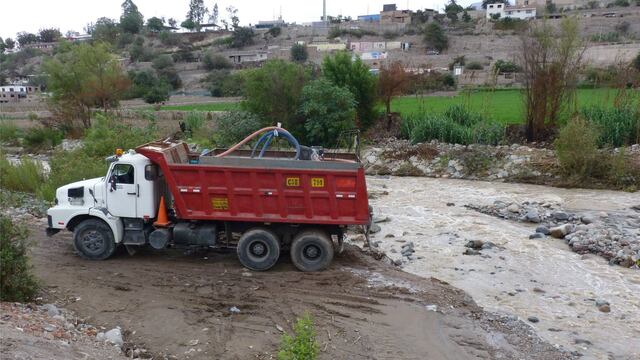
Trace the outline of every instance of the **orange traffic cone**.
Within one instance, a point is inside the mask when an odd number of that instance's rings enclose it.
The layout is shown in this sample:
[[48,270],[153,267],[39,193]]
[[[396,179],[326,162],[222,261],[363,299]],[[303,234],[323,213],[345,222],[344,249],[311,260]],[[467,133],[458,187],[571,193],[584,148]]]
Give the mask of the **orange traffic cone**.
[[170,224],[170,222],[168,218],[167,213],[164,197],[162,195],[158,209],[157,220],[154,224],[156,226],[166,226]]

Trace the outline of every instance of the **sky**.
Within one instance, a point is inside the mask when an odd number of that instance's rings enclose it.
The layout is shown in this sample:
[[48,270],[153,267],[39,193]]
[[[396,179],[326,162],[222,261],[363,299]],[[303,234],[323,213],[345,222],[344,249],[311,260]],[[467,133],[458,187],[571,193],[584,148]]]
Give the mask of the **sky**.
[[[86,25],[102,16],[114,19],[120,18],[122,0],[1,0],[0,13],[0,38],[15,37],[16,33],[23,31],[35,33],[42,28],[58,28],[64,34],[70,30],[83,33]],[[217,1],[221,17],[226,15],[225,7],[233,4],[238,10],[238,15],[242,25],[254,24],[261,20],[273,20],[281,13],[284,21],[301,23],[319,20],[322,14],[322,1],[268,0],[243,0],[227,1],[205,0],[205,5],[210,10]],[[188,9],[189,0],[133,0],[146,19],[154,16],[177,19],[179,23],[184,20]],[[384,3],[394,3],[394,0],[327,0],[327,15],[357,16],[369,13],[379,13]],[[445,0],[403,0],[395,2],[399,9],[410,9],[415,10],[425,8],[442,9]],[[469,5],[473,0],[461,0],[460,5]]]

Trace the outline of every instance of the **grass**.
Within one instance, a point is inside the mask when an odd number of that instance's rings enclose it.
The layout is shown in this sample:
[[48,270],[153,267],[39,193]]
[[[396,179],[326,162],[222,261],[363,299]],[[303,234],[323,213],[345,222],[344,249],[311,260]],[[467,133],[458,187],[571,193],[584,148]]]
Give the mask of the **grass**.
[[211,103],[196,104],[176,105],[171,105],[161,106],[160,110],[190,111],[221,111],[240,110],[240,102],[213,102]]
[[[524,122],[524,105],[521,92],[517,90],[501,90],[497,91],[484,91],[464,92],[452,97],[447,96],[403,97],[394,99],[392,103],[392,111],[399,112],[404,116],[426,112],[439,114],[445,112],[450,106],[460,104],[465,106],[471,111],[477,112],[489,119],[505,124],[519,124]],[[616,89],[578,89],[577,94],[577,107],[594,106],[612,106],[617,93]],[[640,91],[636,97],[636,103],[640,104]]]

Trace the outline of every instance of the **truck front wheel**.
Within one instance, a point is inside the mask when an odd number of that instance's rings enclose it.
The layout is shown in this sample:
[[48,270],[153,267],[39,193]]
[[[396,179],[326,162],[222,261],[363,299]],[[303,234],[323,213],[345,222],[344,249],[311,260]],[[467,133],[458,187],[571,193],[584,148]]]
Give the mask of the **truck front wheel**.
[[246,267],[252,270],[259,271],[265,271],[272,267],[278,260],[280,253],[280,244],[276,234],[269,230],[261,228],[257,228],[248,231],[243,234],[239,240],[237,247],[237,252],[240,262]]
[[333,245],[329,237],[325,232],[318,230],[306,230],[295,236],[292,242],[290,250],[291,259],[293,263],[299,270],[307,272],[324,270],[331,263],[334,254]]
[[74,228],[74,247],[81,257],[91,260],[104,260],[110,257],[117,250],[112,231],[109,226],[102,221],[97,219],[89,219],[83,221]]

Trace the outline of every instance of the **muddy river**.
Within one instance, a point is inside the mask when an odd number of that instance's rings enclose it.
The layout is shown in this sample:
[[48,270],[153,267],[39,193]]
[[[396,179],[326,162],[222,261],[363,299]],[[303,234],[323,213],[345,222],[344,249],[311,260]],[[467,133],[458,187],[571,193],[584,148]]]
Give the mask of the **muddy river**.
[[[553,188],[533,185],[425,178],[387,178],[369,177],[368,184],[370,191],[387,191],[389,195],[383,195],[371,200],[376,215],[391,218],[388,222],[380,223],[381,229],[372,239],[380,242],[379,247],[393,259],[399,258],[403,241],[414,241],[417,259],[401,265],[405,271],[425,277],[436,277],[468,292],[478,304],[490,311],[512,314],[521,318],[537,330],[540,336],[559,347],[580,352],[588,359],[640,359],[640,271],[609,265],[607,261],[595,255],[580,255],[571,251],[564,241],[553,238],[530,240],[528,236],[534,232],[535,225],[504,220],[479,213],[464,207],[465,204],[492,204],[495,200],[510,201],[557,202],[568,211],[592,211],[614,213],[634,212],[628,208],[640,204],[640,194],[610,191]],[[498,247],[482,251],[482,256],[463,256],[466,241],[475,239],[494,242]],[[599,312],[594,300],[607,300],[611,305],[611,313]],[[536,324],[526,320],[533,316],[540,320]]]

